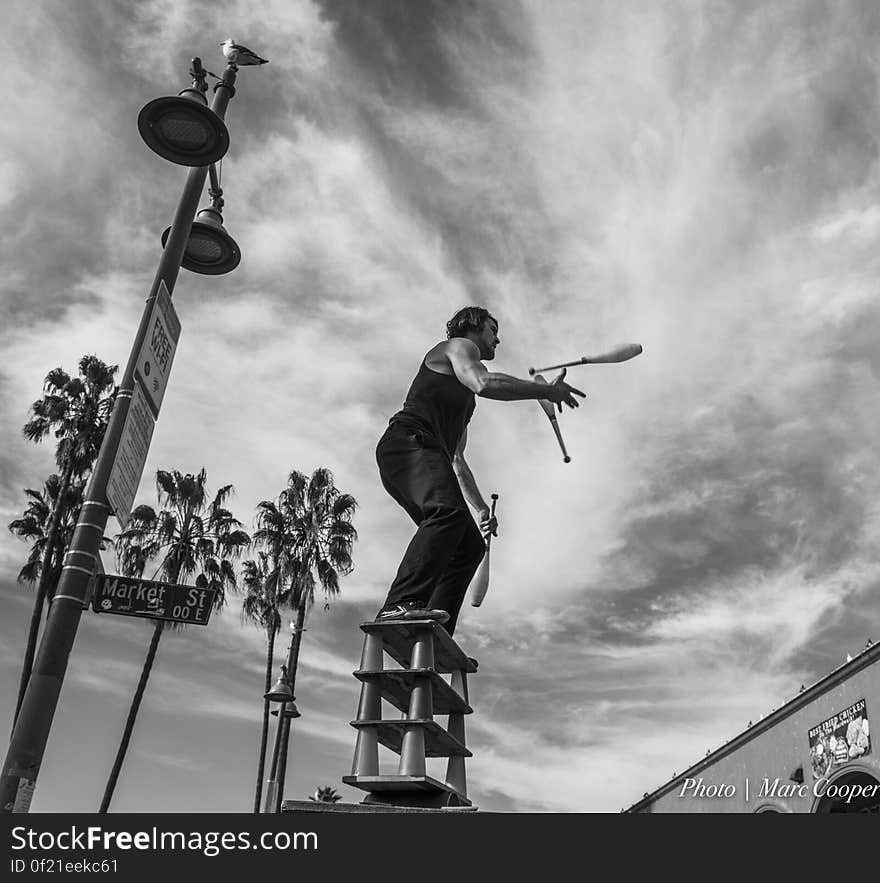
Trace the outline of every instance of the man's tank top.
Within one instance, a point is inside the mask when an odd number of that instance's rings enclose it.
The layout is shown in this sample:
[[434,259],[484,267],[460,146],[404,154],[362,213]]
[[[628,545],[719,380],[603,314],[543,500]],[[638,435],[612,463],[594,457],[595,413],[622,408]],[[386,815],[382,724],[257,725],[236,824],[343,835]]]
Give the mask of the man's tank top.
[[453,375],[441,374],[429,368],[423,360],[407,394],[403,408],[390,419],[390,424],[397,424],[428,436],[452,459],[465,428],[475,409],[475,395]]

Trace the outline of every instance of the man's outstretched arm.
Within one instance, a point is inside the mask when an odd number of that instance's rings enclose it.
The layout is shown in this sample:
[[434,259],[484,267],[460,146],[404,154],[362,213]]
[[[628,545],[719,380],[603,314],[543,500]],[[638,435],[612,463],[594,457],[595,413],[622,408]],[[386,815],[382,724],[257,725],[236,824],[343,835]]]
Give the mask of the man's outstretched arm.
[[473,342],[464,338],[454,338],[449,343],[446,353],[456,378],[476,395],[485,398],[503,401],[530,400],[546,399],[560,405],[564,403],[573,408],[579,405],[574,395],[585,397],[585,393],[564,382],[561,377],[551,384],[543,384],[518,378],[499,372],[489,372],[479,358],[479,349]]

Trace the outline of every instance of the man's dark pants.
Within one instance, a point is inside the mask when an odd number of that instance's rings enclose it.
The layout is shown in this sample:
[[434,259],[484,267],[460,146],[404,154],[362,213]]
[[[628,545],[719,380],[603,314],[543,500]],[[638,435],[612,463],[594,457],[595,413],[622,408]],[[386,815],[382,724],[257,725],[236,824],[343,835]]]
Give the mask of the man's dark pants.
[[469,584],[485,552],[485,542],[466,504],[449,458],[431,437],[400,425],[391,424],[379,442],[376,453],[382,483],[391,496],[404,508],[418,527],[407,549],[383,606],[389,607],[402,601],[419,600],[428,608],[437,608],[447,611],[451,617],[444,627],[451,636]]

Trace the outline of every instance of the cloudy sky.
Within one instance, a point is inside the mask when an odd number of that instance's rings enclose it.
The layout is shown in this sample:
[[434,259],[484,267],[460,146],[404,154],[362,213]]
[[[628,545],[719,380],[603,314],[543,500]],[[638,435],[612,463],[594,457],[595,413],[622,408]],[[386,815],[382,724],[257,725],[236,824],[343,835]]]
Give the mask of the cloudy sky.
[[[49,369],[89,354],[124,365],[186,173],[145,147],[135,125],[141,105],[186,87],[191,56],[220,72],[220,42],[229,35],[271,60],[242,72],[227,115],[232,145],[222,165],[226,226],[243,250],[240,268],[225,277],[181,273],[173,299],[184,330],[137,500],[153,503],[155,469],[206,470],[211,488],[234,483],[233,511],[250,527],[256,502],[277,495],[290,471],[326,466],[359,503],[354,569],[328,612],[315,605],[302,652],[287,796],[302,798],[326,783],[356,802],[363,794],[340,783],[352,763],[362,622],[376,614],[412,528],[379,483],[373,449],[427,349],[442,338],[446,319],[464,304],[485,304],[501,320],[495,368],[515,375],[627,341],[641,342],[645,354],[626,364],[570,369],[588,400],[560,420],[572,462],[566,466],[537,403],[478,401],[467,451],[481,489],[500,494],[491,591],[481,609],[466,606],[455,638],[481,665],[471,684],[468,778],[474,803],[489,811],[619,811],[717,747],[880,636],[878,415],[880,236],[880,8],[873,2],[675,0],[671,2],[488,2],[151,0],[135,3],[5,0],[17,52],[4,67],[6,124],[1,131],[0,517],[8,524],[53,467],[53,448],[25,443],[19,431]],[[164,636],[112,809],[118,811],[249,811],[256,773],[265,643],[234,600],[210,625]],[[88,612],[82,616],[32,809],[83,812],[97,809],[148,643],[149,623]],[[28,548],[5,530],[0,532],[0,709],[9,731],[32,595],[15,580]]]

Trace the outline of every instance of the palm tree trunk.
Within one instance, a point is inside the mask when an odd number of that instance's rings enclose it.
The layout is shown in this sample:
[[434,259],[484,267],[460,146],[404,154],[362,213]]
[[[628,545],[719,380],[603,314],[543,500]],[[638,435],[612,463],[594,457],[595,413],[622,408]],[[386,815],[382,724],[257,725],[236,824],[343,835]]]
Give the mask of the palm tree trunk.
[[297,614],[294,629],[294,635],[292,640],[288,662],[288,674],[291,686],[291,690],[295,695],[295,689],[298,660],[302,638],[302,634],[306,615],[306,598],[297,609]]
[[100,815],[107,813],[108,809],[127,750],[141,702],[151,671],[159,643],[164,627],[164,620],[158,620],[156,624],[137,688],[132,701],[122,738],[105,790],[99,810]]
[[46,543],[37,587],[24,657],[19,689],[13,720],[13,731],[19,714],[29,680],[32,672],[43,609],[52,577],[55,571],[56,540],[59,526],[62,521],[62,510],[72,478],[73,462],[72,457],[64,471],[55,507],[49,519],[46,537]]
[[[275,812],[280,814],[286,774],[289,738],[291,719],[284,714],[285,706],[279,711],[279,726],[281,726],[281,741],[276,776],[278,782],[276,795]],[[297,610],[296,623],[288,661],[288,673],[291,684],[291,691],[295,693],[295,688],[298,659],[305,619],[307,598],[303,598],[301,603]]]
[[[253,813],[260,814],[260,801],[261,801],[269,725],[270,707],[270,701],[264,698],[264,705],[259,760]],[[266,673],[264,696],[272,687],[272,673],[277,620],[276,615],[268,629]]]

